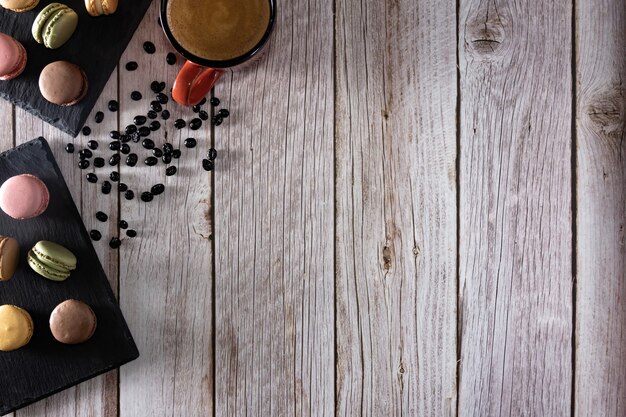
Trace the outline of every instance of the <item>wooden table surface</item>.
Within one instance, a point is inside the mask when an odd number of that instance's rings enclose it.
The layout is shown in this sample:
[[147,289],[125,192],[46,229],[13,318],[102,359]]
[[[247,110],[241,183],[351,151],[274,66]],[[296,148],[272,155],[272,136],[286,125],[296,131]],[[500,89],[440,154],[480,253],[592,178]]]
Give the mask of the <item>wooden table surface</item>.
[[[5,149],[41,135],[49,140],[88,228],[98,227],[106,238],[95,244],[141,352],[139,360],[13,414],[17,417],[36,416],[144,417],[149,416],[625,416],[626,412],[626,4],[623,0],[517,1],[433,0],[280,1],[277,29],[268,52],[256,66],[226,76],[213,91],[232,115],[221,127],[174,130],[171,119],[155,140],[181,146],[185,137],[197,136],[200,146],[183,152],[177,176],[165,178],[163,168],[121,166],[122,181],[139,190],[164,181],[167,191],[149,204],[102,195],[76,167],[77,156],[62,151],[68,141],[84,147],[87,137],[70,138],[19,109],[0,102],[0,143]],[[157,24],[158,2],[154,2],[95,108],[106,112],[104,124],[89,123],[101,147],[106,146],[109,131],[127,126],[136,114],[145,114],[148,100],[133,102],[128,95],[135,89],[150,97],[150,80],[173,81],[178,67],[164,64],[168,46]],[[109,250],[106,239],[118,234],[119,217],[139,231],[139,238],[124,240],[120,251]],[[200,161],[212,143],[220,153],[212,175],[200,169]],[[118,96],[123,110],[114,115],[106,110],[107,101]],[[155,43],[159,52],[148,57],[141,46],[146,39]],[[97,209],[109,213],[113,219],[104,225],[93,218]],[[169,103],[172,114],[191,119],[192,112]],[[128,60],[138,60],[141,69],[131,73],[123,68]]]

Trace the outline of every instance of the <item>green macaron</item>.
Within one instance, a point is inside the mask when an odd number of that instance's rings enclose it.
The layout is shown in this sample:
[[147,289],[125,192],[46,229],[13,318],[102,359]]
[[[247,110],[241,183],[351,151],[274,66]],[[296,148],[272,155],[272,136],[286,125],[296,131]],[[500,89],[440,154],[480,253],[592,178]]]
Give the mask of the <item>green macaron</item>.
[[48,241],[40,241],[29,251],[27,260],[30,267],[41,276],[54,281],[63,281],[69,277],[72,270],[76,269],[77,260],[74,254],[64,247],[56,243]]
[[43,44],[50,49],[56,49],[62,46],[73,34],[78,24],[78,16],[74,10],[64,4],[58,3],[52,3],[47,6],[39,13],[34,22],[32,28],[32,35],[37,42]]

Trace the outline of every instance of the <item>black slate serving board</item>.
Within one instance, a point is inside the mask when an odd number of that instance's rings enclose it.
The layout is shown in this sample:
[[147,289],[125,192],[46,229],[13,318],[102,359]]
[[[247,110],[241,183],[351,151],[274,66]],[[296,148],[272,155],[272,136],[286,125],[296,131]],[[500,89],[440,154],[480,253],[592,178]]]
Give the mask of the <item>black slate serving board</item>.
[[[50,191],[50,203],[46,211],[39,217],[27,220],[15,220],[0,211],[0,234],[13,237],[20,243],[20,263],[17,271],[10,281],[0,283],[0,304],[12,304],[26,309],[32,316],[34,323],[34,334],[29,344],[13,352],[0,352],[0,415],[10,412],[135,359],[139,354],[78,211],[47,143],[43,138],[38,138],[0,155],[0,184],[13,175],[25,173],[36,175],[44,181]],[[49,315],[57,304],[69,298],[81,300],[91,306],[97,316],[98,326],[92,338],[82,345],[64,345],[55,341],[48,326]],[[26,261],[26,253],[38,240],[49,240],[57,242],[71,250],[78,258],[77,268],[66,281],[58,283],[47,280],[31,270]]]
[[[72,135],[77,135],[91,111],[152,0],[120,0],[118,9],[114,15],[93,17],[86,12],[84,0],[59,0],[77,12],[79,19],[77,30],[66,44],[55,50],[48,49],[34,41],[31,32],[32,25],[39,11],[52,2],[51,0],[41,0],[38,6],[32,11],[19,13],[0,8],[0,32],[11,35],[23,44],[28,54],[28,62],[24,73],[13,80],[0,82],[0,96],[34,114],[47,122]],[[38,80],[41,70],[49,63],[59,60],[66,60],[81,66],[88,76],[89,87],[87,95],[80,103],[69,107],[58,106],[48,102],[41,96],[38,86]]]

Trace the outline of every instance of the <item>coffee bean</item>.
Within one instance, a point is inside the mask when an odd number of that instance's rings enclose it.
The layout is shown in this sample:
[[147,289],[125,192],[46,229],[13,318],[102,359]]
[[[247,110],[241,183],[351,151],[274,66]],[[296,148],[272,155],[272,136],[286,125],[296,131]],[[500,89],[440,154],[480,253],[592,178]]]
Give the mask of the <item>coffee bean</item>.
[[131,149],[129,145],[125,143],[124,142],[121,146],[120,151],[122,154],[127,155],[130,153]]
[[124,191],[128,190],[128,186],[124,183],[120,182],[118,185],[118,192],[126,192]]
[[119,140],[115,140],[115,141],[110,142],[108,146],[111,151],[117,151],[120,149],[121,145],[120,141]]
[[173,149],[174,149],[172,144],[166,142],[162,147],[164,153],[172,153]]
[[217,116],[213,119],[212,123],[214,126],[218,126],[222,124],[223,120],[223,118],[219,116]]
[[195,113],[197,113],[201,110],[201,106],[200,105],[196,105],[192,107],[192,111]]
[[120,141],[123,143],[127,143],[131,141],[131,135],[130,135],[122,134],[124,135],[120,135]]
[[147,117],[150,119],[156,119],[158,116],[157,112],[153,111],[154,110],[149,110],[147,113]]
[[156,51],[156,49],[155,45],[151,42],[150,41],[146,41],[145,43],[144,41],[143,47],[144,51],[149,54],[154,54]]
[[198,113],[199,118],[204,121],[205,121],[209,119],[209,115],[206,111],[202,110]]
[[200,128],[202,125],[202,120],[198,118],[195,118],[191,120],[189,124],[190,129],[195,131],[196,130],[200,129]]
[[93,163],[94,167],[99,168],[100,168],[104,167],[105,163],[105,161],[104,159],[100,157],[96,157],[95,159],[94,157]]
[[121,241],[119,238],[115,237],[114,237],[110,240],[109,245],[112,249],[118,249],[121,245]]
[[134,61],[128,61],[125,66],[126,70],[130,71],[134,71],[137,70],[138,66],[138,63]]
[[162,194],[164,192],[165,188],[164,184],[159,183],[151,187],[151,191],[150,189],[151,194],[156,195],[154,196]]
[[100,124],[104,119],[104,114],[102,111],[98,111],[98,113],[97,111],[94,118],[95,122],[95,123]]
[[162,150],[158,148],[154,148],[152,151],[154,157],[159,158],[163,155],[163,151]]
[[93,155],[92,151],[88,149],[82,149],[79,153],[79,158],[82,159],[90,159]]
[[177,170],[176,166],[169,166],[166,170],[166,176],[172,176],[176,174]]
[[81,159],[78,163],[78,167],[81,169],[85,169],[89,167],[90,163],[89,160],[85,159]]
[[108,103],[108,107],[109,111],[113,112],[117,112],[119,109],[119,103],[115,100],[110,100]]
[[146,202],[150,202],[153,200],[154,196],[149,192],[143,192],[140,197],[142,201]]
[[139,91],[133,91],[130,96],[133,101],[139,101],[141,100],[143,96],[142,95]]
[[97,183],[98,179],[97,175],[93,173],[88,173],[86,176],[87,181],[91,183]]
[[202,166],[204,170],[208,171],[212,171],[214,167],[214,162],[207,159],[203,159],[202,162]]
[[126,125],[125,132],[128,135],[130,135],[134,133],[138,131],[137,126],[133,125],[135,124],[131,124],[127,126]]
[[166,94],[162,93],[158,93],[156,96],[156,101],[157,101],[161,104],[167,104],[169,100],[168,96]]
[[228,118],[230,114],[228,110],[226,109],[220,109],[218,113],[218,115],[222,117],[223,118]]
[[103,212],[102,211],[98,211],[95,216],[97,220],[102,221],[100,222],[105,222],[108,220],[108,216]]
[[110,157],[109,161],[109,165],[114,166],[118,165],[121,159],[120,155],[118,154],[114,154]]
[[177,119],[175,122],[174,127],[178,129],[181,129],[185,127],[186,126],[186,122],[182,119]]
[[128,200],[132,200],[134,197],[134,193],[133,191],[129,189],[124,194],[125,199]]
[[186,138],[184,142],[184,146],[187,148],[195,148],[197,144],[197,142],[195,138]]
[[103,181],[101,188],[101,192],[104,194],[110,194],[112,187],[110,182],[105,180],[106,181]]
[[102,236],[100,232],[99,231],[94,229],[90,231],[90,236],[94,241],[98,241],[100,240]]
[[151,91],[155,92],[153,93],[158,93],[163,91],[165,88],[165,82],[163,82],[153,81],[151,84]]
[[119,223],[119,227],[122,229],[127,229],[128,227],[128,223],[124,220],[120,220]]
[[157,101],[155,100],[151,102],[150,105],[151,110],[155,111],[156,112],[160,112],[162,111],[162,107],[160,103]]
[[137,164],[138,160],[138,155],[134,153],[132,153],[128,155],[126,159],[126,165],[132,167],[133,167]]
[[131,229],[130,229],[126,231],[126,235],[131,238],[135,238],[137,236],[137,232],[135,230]]
[[139,132],[136,132],[131,135],[130,134],[130,139],[133,143],[137,143],[141,140],[141,136]]
[[149,150],[154,148],[155,146],[155,145],[154,141],[148,138],[147,138],[142,141],[142,145],[144,148]]
[[210,104],[213,106],[218,106],[220,104],[220,100],[216,97],[212,97],[210,100]]
[[166,59],[167,64],[171,65],[175,65],[177,61],[177,58],[175,54],[171,52],[167,54]]
[[158,161],[156,157],[151,156],[151,157],[146,158],[144,162],[146,166],[152,166],[156,165]]
[[109,176],[110,180],[114,182],[118,182],[120,179],[120,174],[116,171],[112,171]]
[[216,159],[217,157],[217,150],[214,148],[210,148],[207,154],[207,158],[212,161]]
[[110,138],[113,139],[120,139],[120,132],[114,130],[109,133]]
[[96,150],[98,148],[99,144],[96,140],[89,140],[87,144],[88,148],[92,150]]
[[139,136],[141,137],[145,137],[149,136],[151,132],[150,128],[146,126],[143,126],[139,128]]
[[168,164],[171,163],[172,158],[172,154],[170,153],[164,153],[162,157],[162,161],[164,164]]
[[160,122],[155,120],[156,121],[151,122],[149,126],[149,127],[151,131],[155,131],[159,130],[161,126]]
[[167,110],[163,110],[163,112],[161,114],[162,119],[164,120],[168,120],[170,117],[170,112]]
[[140,126],[145,124],[147,121],[147,117],[142,115],[138,115],[134,117],[133,122],[136,126]]
[[206,97],[202,97],[204,98],[198,103],[198,106],[202,106],[207,102],[207,98]]
[[70,143],[68,143],[65,147],[66,152],[69,153],[74,153],[75,149],[74,144]]
[[172,157],[176,159],[179,159],[181,155],[181,153],[180,149],[176,149],[172,151]]

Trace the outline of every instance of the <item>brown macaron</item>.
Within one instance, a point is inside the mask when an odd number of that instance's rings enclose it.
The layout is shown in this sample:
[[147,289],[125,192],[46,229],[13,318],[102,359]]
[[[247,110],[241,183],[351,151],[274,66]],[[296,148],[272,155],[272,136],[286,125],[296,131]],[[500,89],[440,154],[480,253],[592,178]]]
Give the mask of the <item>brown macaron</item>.
[[11,279],[15,272],[19,263],[19,255],[20,249],[19,244],[15,239],[10,237],[0,236],[0,281],[7,281]]
[[42,71],[39,78],[39,86],[41,93],[46,100],[52,103],[62,106],[71,106],[81,101],[87,93],[88,87],[87,77],[83,70],[78,66],[66,61],[58,61],[48,64]]
[[96,330],[97,322],[96,316],[92,309],[85,303],[74,299],[69,299],[59,304],[51,313],[49,323],[53,337],[58,341],[65,344],[77,344],[82,343],[90,339]]

